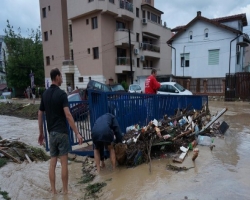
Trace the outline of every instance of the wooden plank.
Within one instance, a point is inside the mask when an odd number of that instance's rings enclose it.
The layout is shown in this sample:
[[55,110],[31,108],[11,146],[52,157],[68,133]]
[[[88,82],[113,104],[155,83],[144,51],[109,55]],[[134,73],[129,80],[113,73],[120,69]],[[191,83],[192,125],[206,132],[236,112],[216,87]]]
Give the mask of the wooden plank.
[[0,153],[1,153],[7,157],[12,159],[14,162],[20,163],[21,162],[14,157],[1,149],[0,148]]

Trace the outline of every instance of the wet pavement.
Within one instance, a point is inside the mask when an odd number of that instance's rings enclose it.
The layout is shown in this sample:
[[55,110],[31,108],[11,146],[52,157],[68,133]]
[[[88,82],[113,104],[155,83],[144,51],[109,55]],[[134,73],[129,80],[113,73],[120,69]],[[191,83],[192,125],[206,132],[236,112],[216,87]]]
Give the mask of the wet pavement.
[[[106,169],[102,170],[99,176],[95,178],[94,182],[107,181],[107,186],[103,188],[100,199],[121,199],[152,199],[159,200],[163,199],[178,200],[186,199],[201,200],[220,200],[237,199],[244,200],[250,199],[250,181],[249,177],[250,171],[250,127],[249,123],[250,111],[250,104],[247,102],[233,102],[211,101],[209,107],[212,115],[226,107],[229,109],[218,121],[226,121],[230,126],[226,133],[224,138],[215,138],[214,141],[215,146],[212,152],[208,146],[198,146],[200,151],[197,159],[192,163],[192,152],[190,151],[182,164],[173,164],[171,159],[158,159],[152,161],[152,174],[149,173],[149,166],[145,164],[132,168],[119,167],[112,173],[109,159],[106,162]],[[83,199],[85,191],[84,186],[78,183],[81,176],[81,164],[72,162],[69,166],[70,174],[70,187],[74,194],[67,197],[59,195],[53,198],[49,195],[48,168],[48,162],[41,163],[23,164],[19,165],[11,163],[0,169],[0,188],[9,192],[9,196],[13,199]],[[28,143],[37,146],[37,138],[38,132],[36,120],[26,120],[12,117],[0,116],[0,136],[5,137],[20,137],[22,141],[27,139]],[[166,164],[172,164],[177,166],[194,167],[187,171],[177,172],[166,170]],[[61,168],[57,168],[57,188],[61,188],[60,172]]]

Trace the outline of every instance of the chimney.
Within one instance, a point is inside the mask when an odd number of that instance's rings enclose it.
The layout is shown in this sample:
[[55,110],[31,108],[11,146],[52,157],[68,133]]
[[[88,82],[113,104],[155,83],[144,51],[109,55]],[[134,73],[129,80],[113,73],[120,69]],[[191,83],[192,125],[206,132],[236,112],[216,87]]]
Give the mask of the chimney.
[[197,16],[201,16],[201,11],[197,11]]

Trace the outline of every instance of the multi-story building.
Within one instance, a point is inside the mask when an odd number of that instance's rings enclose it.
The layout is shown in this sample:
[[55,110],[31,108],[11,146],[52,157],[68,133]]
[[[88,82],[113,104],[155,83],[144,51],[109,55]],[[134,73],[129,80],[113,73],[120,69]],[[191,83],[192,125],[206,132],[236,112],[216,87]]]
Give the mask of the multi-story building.
[[168,77],[171,73],[171,50],[165,42],[171,38],[171,30],[162,24],[161,15],[164,13],[154,7],[154,0],[73,0],[57,0],[53,1],[47,0],[40,0],[41,20],[41,24],[43,35],[43,45],[45,64],[45,77],[49,79],[49,71],[54,67],[58,67],[63,73],[64,84],[61,88],[65,89],[68,82],[73,87],[85,87],[90,79],[99,81],[108,84],[112,82],[120,82],[125,81],[131,84],[131,73],[134,81],[144,87],[145,78],[151,73],[151,68],[157,68],[159,76]]
[[0,36],[0,84],[2,84],[2,86],[0,88],[1,91],[1,88],[6,87],[6,68],[5,70],[7,59],[7,52],[6,45],[4,41],[4,36]]

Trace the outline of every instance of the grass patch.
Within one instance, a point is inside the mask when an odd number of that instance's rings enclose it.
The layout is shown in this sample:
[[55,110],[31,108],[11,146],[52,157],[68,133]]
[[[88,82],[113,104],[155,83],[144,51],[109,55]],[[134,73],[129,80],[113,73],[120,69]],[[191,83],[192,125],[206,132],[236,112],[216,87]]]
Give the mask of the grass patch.
[[1,187],[0,189],[0,195],[2,195],[4,199],[8,200],[12,200],[11,199],[8,195],[8,192],[4,191],[1,191]]
[[4,158],[0,158],[0,168],[7,164],[7,160]]
[[89,198],[93,199],[97,199],[99,197],[96,194],[96,193],[102,191],[100,190],[108,184],[104,182],[100,182],[102,183],[98,183],[90,184],[86,187],[87,193],[85,193],[84,199],[89,199]]

